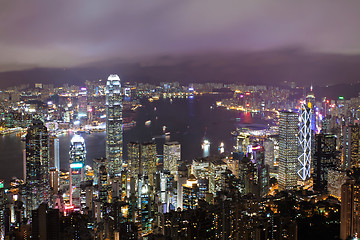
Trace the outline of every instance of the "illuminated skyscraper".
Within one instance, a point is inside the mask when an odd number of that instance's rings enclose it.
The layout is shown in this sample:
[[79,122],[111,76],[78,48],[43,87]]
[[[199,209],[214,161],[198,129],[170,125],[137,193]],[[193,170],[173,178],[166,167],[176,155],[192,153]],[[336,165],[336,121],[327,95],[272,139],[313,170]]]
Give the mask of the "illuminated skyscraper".
[[71,138],[70,153],[69,151],[70,159],[70,205],[74,205],[74,210],[80,210],[81,207],[80,196],[81,193],[80,188],[81,181],[83,181],[84,169],[84,165],[86,157],[86,148],[84,138],[79,135],[74,135],[72,139]]
[[49,139],[49,162],[50,186],[53,194],[58,192],[59,182],[60,163],[59,152],[59,140],[60,139],[55,136],[50,136]]
[[81,88],[81,90],[78,95],[78,119],[85,118],[87,117],[87,92],[86,88]]
[[314,135],[316,131],[316,122],[315,105],[315,96],[313,91],[313,87],[311,85],[310,90],[310,91],[306,97],[306,105],[310,108],[311,114],[311,129],[313,132]]
[[294,112],[280,112],[279,125],[279,172],[278,176],[279,188],[281,190],[286,190],[293,189],[297,184],[298,175],[297,177],[298,154],[298,139],[297,135],[298,131],[298,114]]
[[151,196],[151,192],[146,182],[145,180],[141,188],[141,218],[142,234],[144,235],[151,231]]
[[142,143],[141,146],[141,163],[142,173],[144,176],[148,176],[148,183],[151,189],[154,185],[154,175],[156,171],[156,161],[157,157],[156,144],[152,142],[148,142],[150,143]]
[[360,137],[360,128],[358,124],[350,126],[351,130],[351,144],[350,149],[351,153],[350,160],[351,168],[355,168],[353,167],[359,168],[360,166],[360,155],[359,151],[360,149],[359,145]]
[[198,201],[198,193],[199,191],[198,182],[196,178],[192,173],[188,178],[186,184],[183,185],[183,207],[185,210],[190,209],[194,209],[197,207]]
[[0,240],[5,239],[5,214],[6,198],[4,186],[4,180],[0,180]]
[[49,137],[47,129],[42,120],[38,119],[34,119],[29,127],[27,131],[25,147],[26,147],[26,183],[25,187],[26,191],[26,197],[25,201],[26,207],[26,216],[30,218],[32,210],[37,209],[42,202],[49,203],[49,191],[50,187],[49,180]]
[[336,150],[336,145],[337,139],[336,135],[328,134],[315,134],[315,151],[313,155],[313,166],[314,170],[313,177],[313,190],[317,191],[321,191],[326,190],[328,184],[329,174],[329,170],[336,170],[340,165],[340,158],[337,157],[338,153]]
[[109,175],[112,176],[120,174],[122,170],[123,146],[123,128],[122,109],[122,105],[121,88],[120,79],[118,75],[109,75],[106,86],[106,114],[107,118],[106,127],[106,156],[109,162]]
[[342,185],[341,192],[341,208],[340,223],[341,221],[340,228],[340,239],[344,240],[349,238],[347,237],[351,237],[351,239],[357,239],[360,234],[360,185],[359,180],[352,179],[348,179],[345,184]]
[[299,169],[297,173],[302,181],[307,181],[310,177],[311,164],[312,148],[312,132],[311,128],[312,120],[312,114],[311,110],[306,104],[302,104],[300,111],[299,122],[300,122],[299,135],[300,151],[298,159],[299,165]]
[[128,152],[128,167],[130,171],[130,176],[136,178],[137,178],[140,173],[141,175],[140,168],[140,144],[136,142],[131,142],[127,144]]
[[250,137],[249,139],[250,134],[245,132],[239,132],[238,137],[237,135],[236,150],[239,152],[246,152],[246,149],[247,147],[250,143]]
[[181,147],[180,143],[176,142],[168,142],[164,144],[164,145],[163,155],[164,169],[169,170],[171,174],[176,175],[177,166],[181,159]]
[[343,130],[342,137],[343,141],[342,146],[342,165],[343,169],[349,170],[354,167],[360,167],[359,140],[360,142],[360,128],[358,124],[354,124],[356,125],[347,125],[343,126]]
[[49,167],[52,168],[56,168],[59,172],[60,170],[60,166],[59,149],[59,138],[55,136],[50,136],[49,141]]

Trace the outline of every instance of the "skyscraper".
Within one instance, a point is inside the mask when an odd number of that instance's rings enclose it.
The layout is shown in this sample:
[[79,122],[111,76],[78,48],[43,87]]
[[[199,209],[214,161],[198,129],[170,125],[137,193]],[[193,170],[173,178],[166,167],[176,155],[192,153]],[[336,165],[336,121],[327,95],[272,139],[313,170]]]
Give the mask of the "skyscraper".
[[4,180],[0,180],[0,239],[5,239],[5,212],[6,198],[4,186]]
[[123,145],[123,128],[122,109],[122,105],[121,88],[120,79],[118,75],[114,74],[109,76],[107,81],[106,88],[106,114],[107,118],[106,127],[106,157],[109,162],[109,175],[112,176],[120,174],[122,170]]
[[164,169],[169,170],[171,174],[176,175],[177,165],[179,161],[180,163],[181,157],[181,147],[180,143],[176,142],[168,142],[164,144],[163,156],[164,155],[163,159]]
[[313,155],[313,166],[314,170],[313,177],[313,189],[317,191],[321,191],[326,190],[329,178],[327,173],[331,170],[336,170],[340,165],[340,158],[338,158],[338,153],[336,150],[336,143],[337,139],[336,135],[328,134],[315,134],[315,151]]
[[345,240],[349,237],[358,237],[360,234],[360,185],[359,180],[353,179],[348,179],[345,184],[342,185],[341,192],[341,208],[340,223],[341,221],[340,228],[340,239]]
[[359,143],[360,139],[360,128],[358,124],[352,125],[347,125],[343,126],[342,140],[343,138],[342,149],[342,165],[343,169],[349,170],[354,167],[359,167],[360,165]]
[[55,136],[50,136],[49,141],[49,167],[52,168],[56,168],[59,172],[60,170],[60,165],[59,148],[59,138]]
[[306,103],[311,112],[311,130],[315,133],[317,129],[316,121],[315,106],[315,96],[313,91],[313,87],[311,85],[310,90],[310,91],[306,97]]
[[127,144],[128,152],[128,167],[130,171],[130,176],[135,178],[137,179],[139,174],[141,174],[140,170],[140,144],[136,142],[131,142]]
[[298,130],[298,113],[285,111],[280,113],[279,124],[279,180],[279,190],[286,190],[293,189],[297,185],[297,181],[298,177],[297,174],[298,152],[298,140],[297,136]]
[[70,161],[70,204],[73,204],[75,210],[80,210],[81,205],[80,198],[81,191],[80,190],[80,185],[83,180],[84,169],[84,165],[86,157],[86,149],[85,142],[84,138],[79,135],[74,135],[71,140],[70,151],[69,153],[70,157],[69,163]]
[[42,202],[49,202],[49,191],[50,187],[49,180],[49,137],[47,129],[42,120],[35,118],[32,122],[27,131],[26,140],[26,186],[25,184],[26,197],[25,201],[26,207],[26,216],[30,218],[31,211],[37,209]]
[[300,165],[297,173],[302,181],[306,181],[306,180],[310,179],[311,162],[312,150],[312,132],[311,128],[312,120],[312,115],[311,108],[305,104],[302,104],[300,111],[300,118],[299,116],[300,124],[299,133],[300,153],[298,159]]
[[148,176],[148,183],[151,189],[154,185],[154,175],[156,171],[156,161],[157,157],[156,144],[152,142],[147,142],[149,143],[142,143],[141,146],[141,167],[143,172],[141,173],[145,176]]

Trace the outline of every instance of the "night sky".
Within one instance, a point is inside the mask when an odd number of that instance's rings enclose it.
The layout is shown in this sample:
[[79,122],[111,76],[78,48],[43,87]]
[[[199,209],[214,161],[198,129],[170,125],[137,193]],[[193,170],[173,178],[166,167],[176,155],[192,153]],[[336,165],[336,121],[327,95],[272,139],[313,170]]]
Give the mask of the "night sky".
[[[31,82],[34,77],[39,81],[59,77],[56,68],[74,71],[61,77],[62,81],[79,80],[99,77],[111,70],[117,71],[119,75],[134,80],[177,80],[188,79],[192,81],[239,81],[272,82],[288,80],[313,82],[317,83],[356,82],[360,77],[360,1],[292,1],[284,0],[261,1],[245,0],[241,1],[197,0],[103,1],[22,1],[0,1],[0,87],[10,83]],[[54,75],[50,72],[27,75],[27,79],[19,76],[19,71],[33,69],[54,68]],[[212,68],[221,75],[211,78],[214,74],[206,68]],[[182,71],[189,71],[194,74],[183,75]],[[264,76],[257,72],[265,72]],[[285,68],[285,73],[280,72]]]

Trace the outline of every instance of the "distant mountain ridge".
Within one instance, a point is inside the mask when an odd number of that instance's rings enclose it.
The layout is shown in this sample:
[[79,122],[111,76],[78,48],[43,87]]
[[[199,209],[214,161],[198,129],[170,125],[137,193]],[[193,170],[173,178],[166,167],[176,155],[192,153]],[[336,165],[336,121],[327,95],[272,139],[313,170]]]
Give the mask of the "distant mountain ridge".
[[66,68],[37,68],[19,71],[0,72],[0,89],[24,83],[52,83],[56,85],[69,84],[81,85],[87,80],[106,79],[110,73],[117,73],[123,81],[156,83],[178,81],[182,83],[199,82],[215,82],[272,85],[283,85],[284,81],[297,83],[302,86],[316,85],[321,86],[343,84],[360,84],[360,55],[312,54],[295,49],[286,49],[288,50],[250,53],[216,53],[200,54],[192,56],[164,56],[129,62],[114,60],[90,64],[85,66]]

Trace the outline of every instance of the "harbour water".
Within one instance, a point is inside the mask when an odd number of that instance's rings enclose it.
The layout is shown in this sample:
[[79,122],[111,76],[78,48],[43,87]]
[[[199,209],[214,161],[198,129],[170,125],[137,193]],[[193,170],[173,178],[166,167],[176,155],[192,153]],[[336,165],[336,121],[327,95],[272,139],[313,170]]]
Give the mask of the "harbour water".
[[[210,96],[197,96],[193,98],[173,99],[161,99],[156,101],[150,102],[144,99],[142,102],[143,107],[137,109],[134,119],[137,123],[135,127],[124,131],[124,158],[127,159],[126,150],[126,144],[131,141],[145,142],[153,140],[157,143],[158,153],[162,155],[162,145],[166,140],[173,141],[177,141],[181,143],[183,160],[190,160],[195,157],[199,157],[203,156],[202,142],[205,138],[210,142],[209,153],[214,154],[218,153],[218,146],[223,142],[225,152],[233,151],[235,140],[231,133],[236,127],[265,128],[268,122],[262,119],[260,115],[221,108],[215,106],[216,101],[225,97],[221,95],[212,95]],[[13,134],[0,137],[0,179],[10,180],[14,176],[21,178],[23,170],[22,163],[24,144],[19,136]],[[100,132],[89,134],[82,134],[85,140],[87,151],[87,155],[86,164],[92,165],[92,158],[105,157],[105,132]],[[73,134],[69,133],[64,135],[59,136],[60,150],[60,164],[62,169],[68,169],[70,139]]]

